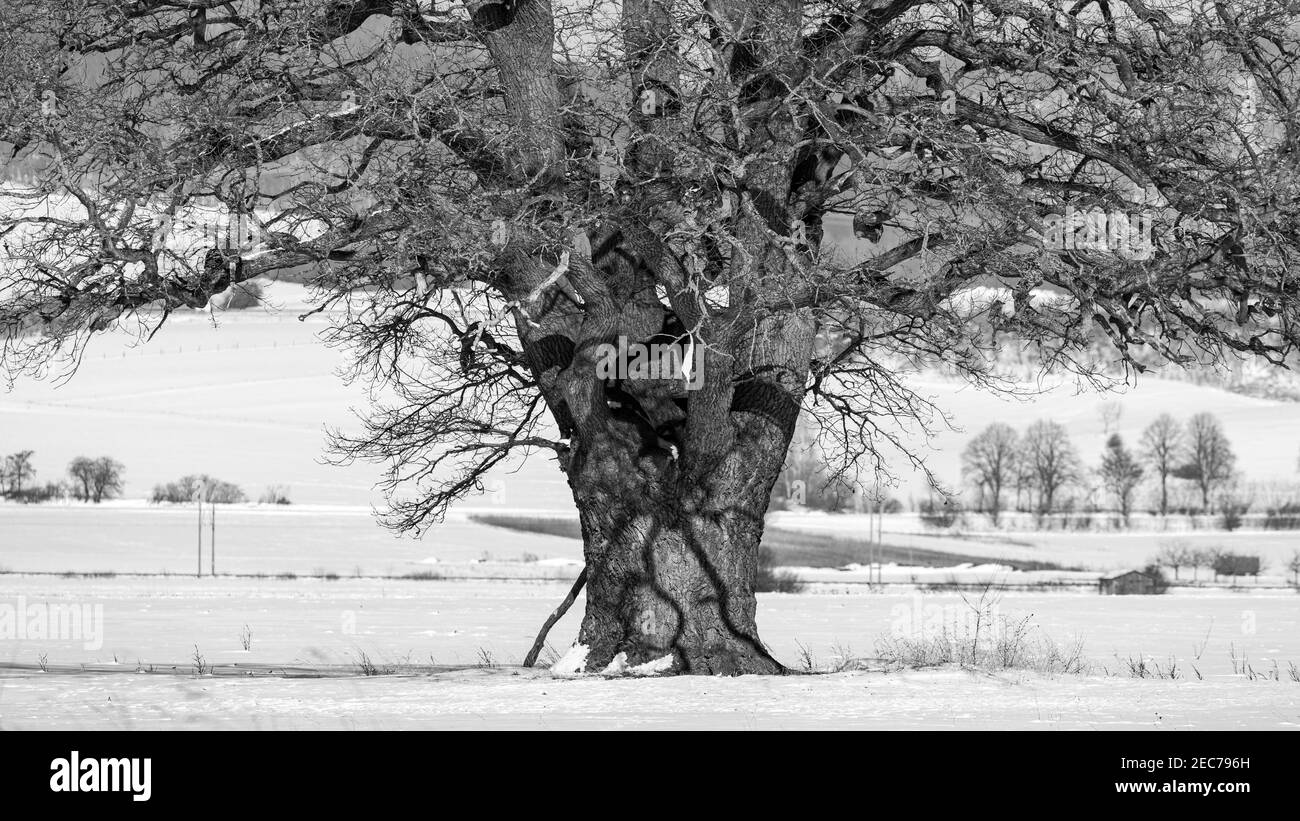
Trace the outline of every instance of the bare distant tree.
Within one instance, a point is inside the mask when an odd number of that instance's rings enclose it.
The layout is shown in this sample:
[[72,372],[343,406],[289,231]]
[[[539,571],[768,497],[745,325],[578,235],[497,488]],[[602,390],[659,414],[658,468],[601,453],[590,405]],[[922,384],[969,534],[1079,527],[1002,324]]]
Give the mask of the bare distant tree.
[[1188,562],[1193,569],[1194,575],[1194,581],[1198,580],[1200,568],[1213,568],[1223,548],[1211,547],[1200,548],[1190,549],[1188,553]]
[[122,475],[124,468],[121,463],[109,457],[92,458],[83,456],[75,458],[69,465],[68,473],[73,481],[73,495],[80,500],[99,503],[118,494],[122,488]]
[[1200,491],[1203,511],[1210,512],[1211,496],[1214,490],[1232,479],[1235,465],[1236,457],[1217,417],[1209,413],[1200,413],[1190,418],[1187,428],[1187,443],[1184,463],[1174,471],[1175,477],[1193,482]]
[[1016,460],[1013,466],[1013,473],[1016,492],[1016,510],[1025,511],[1031,509],[1033,504],[1033,493],[1034,483],[1032,467],[1028,460],[1022,455]]
[[1197,554],[1185,541],[1174,541],[1163,544],[1157,556],[1157,562],[1174,570],[1175,581],[1179,578],[1179,569],[1184,566],[1190,566],[1194,568],[1199,561]]
[[[587,670],[668,659],[674,671],[711,674],[779,671],[757,634],[754,584],[764,517],[800,412],[818,414],[840,468],[894,454],[899,429],[936,416],[900,375],[938,362],[979,385],[998,385],[989,353],[1017,341],[1037,348],[1042,366],[1104,381],[1095,347],[1132,368],[1224,358],[1230,351],[1283,363],[1300,342],[1300,299],[1296,292],[1300,12],[1287,2],[856,0],[760,3],[751,0],[432,2],[425,0],[4,0],[0,11],[0,149],[29,164],[36,180],[0,212],[0,368],[35,372],[121,321],[152,333],[172,314],[258,276],[310,282],[321,308],[338,308],[334,339],[356,354],[354,374],[381,396],[361,431],[338,437],[340,455],[384,463],[394,527],[424,529],[513,454],[550,453],[565,474],[581,519],[589,582],[579,641]],[[596,365],[602,349],[653,340],[704,353],[699,370],[656,379],[608,378]],[[235,239],[188,254],[169,230],[207,202],[238,224]]]
[[1141,451],[1143,459],[1150,465],[1160,482],[1160,494],[1159,509],[1162,516],[1167,515],[1169,507],[1168,480],[1183,463],[1185,441],[1182,425],[1173,417],[1166,413],[1156,418],[1143,432],[1141,442]]
[[800,420],[787,451],[786,460],[778,483],[780,496],[790,504],[801,506],[808,504],[808,490],[810,482],[822,481],[825,477],[824,459],[815,446],[815,438],[810,431],[806,420]]
[[3,461],[3,478],[8,494],[21,494],[26,483],[34,477],[36,472],[32,462],[34,451],[30,450],[23,450],[6,456]]
[[1079,480],[1082,474],[1081,461],[1065,427],[1057,422],[1044,420],[1036,422],[1028,428],[1024,436],[1023,457],[1032,485],[1038,495],[1038,511],[1046,515],[1056,511],[1059,492],[1067,486]]
[[969,442],[962,454],[962,472],[964,477],[978,488],[993,519],[997,524],[1002,507],[1003,490],[1015,482],[1020,441],[1016,431],[1006,423],[995,423],[990,425]]
[[803,506],[813,509],[839,511],[863,499],[863,494],[855,472],[835,471],[828,461],[812,421],[801,419],[787,451],[786,462],[774,491],[774,497],[787,504]]
[[183,503],[198,502],[220,504],[237,504],[246,501],[247,497],[242,488],[233,483],[217,479],[206,474],[189,474],[174,482],[155,485],[151,497],[152,502]]
[[92,500],[94,481],[95,483],[96,460],[82,456],[74,459],[69,465],[67,471],[73,482],[72,490],[74,497],[82,501],[88,501]]
[[107,456],[94,459],[90,467],[90,491],[91,501],[97,503],[115,496],[121,491],[123,484],[122,475],[125,467],[119,462]]
[[1125,446],[1119,434],[1113,434],[1108,440],[1099,471],[1104,486],[1117,500],[1123,520],[1127,523],[1130,517],[1134,492],[1140,483],[1144,474],[1144,470],[1136,458]]
[[1286,568],[1291,574],[1293,584],[1300,585],[1300,549],[1292,552],[1287,561]]

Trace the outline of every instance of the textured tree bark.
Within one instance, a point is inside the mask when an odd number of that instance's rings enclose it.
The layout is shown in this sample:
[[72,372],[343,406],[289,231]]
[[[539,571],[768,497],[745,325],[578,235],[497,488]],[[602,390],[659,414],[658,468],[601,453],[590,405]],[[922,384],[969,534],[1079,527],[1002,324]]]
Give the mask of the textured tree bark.
[[567,472],[582,525],[588,574],[586,611],[576,646],[562,663],[594,673],[641,667],[643,672],[735,675],[785,672],[758,637],[754,588],[759,545],[772,487],[778,478],[797,418],[813,324],[804,317],[759,322],[737,347],[758,357],[736,367],[739,357],[712,356],[705,360],[706,380],[689,400],[687,435],[676,458],[647,452],[603,412],[601,402],[585,402],[582,390],[568,393],[579,427]]
[[[766,497],[759,506],[739,473],[716,477],[709,487],[675,481],[657,487],[643,471],[626,471],[626,460],[593,454],[573,481],[580,512],[588,571],[587,606],[578,641],[587,673],[642,666],[648,672],[730,675],[783,672],[757,635],[754,584]],[[770,491],[770,481],[760,483]]]

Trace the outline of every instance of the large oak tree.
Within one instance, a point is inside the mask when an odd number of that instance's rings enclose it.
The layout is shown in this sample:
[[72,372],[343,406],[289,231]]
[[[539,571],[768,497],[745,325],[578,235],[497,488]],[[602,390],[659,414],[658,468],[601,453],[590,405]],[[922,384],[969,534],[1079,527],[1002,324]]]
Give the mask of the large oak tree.
[[[131,320],[152,333],[174,309],[199,308],[235,282],[273,275],[306,281],[339,319],[332,334],[356,354],[356,374],[381,386],[365,429],[338,442],[344,454],[389,459],[394,525],[420,530],[516,451],[552,452],[572,489],[584,535],[589,594],[577,652],[587,670],[654,661],[691,673],[778,672],[756,631],[753,578],[767,503],[800,412],[812,413],[845,469],[902,440],[896,426],[932,412],[899,375],[937,361],[980,384],[998,384],[990,354],[1005,345],[1031,345],[1043,367],[1099,375],[1095,339],[1117,363],[1202,362],[1237,353],[1284,364],[1300,339],[1294,268],[1299,224],[1296,4],[1194,0],[840,0],[441,3],[422,0],[50,0],[4,0],[0,12],[0,137],[26,175],[0,216],[7,257],[0,275],[0,324],[5,369],[42,371],[58,352],[75,357],[89,334]],[[598,359],[617,341],[676,340],[703,371],[608,379]],[[184,225],[216,210],[235,225],[196,255],[179,241]]]

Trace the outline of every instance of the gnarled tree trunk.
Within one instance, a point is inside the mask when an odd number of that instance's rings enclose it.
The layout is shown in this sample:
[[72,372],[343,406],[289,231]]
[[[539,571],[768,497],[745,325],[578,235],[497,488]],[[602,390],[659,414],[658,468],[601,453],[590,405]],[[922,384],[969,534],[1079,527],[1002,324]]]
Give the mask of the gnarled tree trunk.
[[[690,395],[683,439],[676,454],[647,450],[630,427],[615,420],[602,400],[602,387],[578,361],[566,369],[576,427],[567,473],[581,519],[588,575],[586,611],[576,644],[560,667],[589,672],[622,672],[633,667],[649,673],[740,674],[784,672],[757,635],[754,587],[765,514],[791,438],[803,390],[803,369],[814,326],[802,316],[757,324],[758,328],[727,346],[751,352],[748,358],[715,355],[705,360],[703,387]],[[653,401],[652,388],[630,382],[627,389],[640,392],[649,406]]]
[[755,623],[756,605],[754,585],[766,497],[775,475],[760,479],[725,470],[704,485],[687,480],[655,486],[642,474],[608,470],[617,463],[613,459],[602,464],[589,462],[587,470],[573,478],[581,519],[588,569],[587,608],[578,639],[586,671],[650,665],[646,670],[706,674],[774,673],[782,669],[760,641]]

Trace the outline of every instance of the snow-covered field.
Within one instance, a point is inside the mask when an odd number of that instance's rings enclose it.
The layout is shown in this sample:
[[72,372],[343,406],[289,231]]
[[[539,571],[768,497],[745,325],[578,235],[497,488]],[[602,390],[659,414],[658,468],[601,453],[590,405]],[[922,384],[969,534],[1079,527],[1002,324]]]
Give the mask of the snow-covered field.
[[[563,566],[581,560],[581,543],[572,539],[506,530],[472,522],[462,515],[452,516],[419,539],[398,536],[378,525],[370,508],[338,506],[221,506],[217,509],[217,572],[242,574],[399,575],[416,572],[453,573],[454,567],[487,561],[499,569],[527,560],[546,568],[561,559]],[[0,571],[31,572],[196,573],[198,521],[194,506],[154,506],[141,503],[114,503],[103,505],[0,505]],[[204,508],[202,572],[209,573],[211,533],[210,508]]]
[[[328,320],[320,314],[300,323],[295,317],[306,310],[301,287],[272,284],[267,297],[273,308],[207,315],[194,313],[173,316],[150,344],[135,344],[135,334],[124,329],[94,339],[74,378],[64,383],[20,379],[10,393],[0,393],[0,451],[33,448],[39,482],[60,478],[68,462],[77,455],[106,453],[126,463],[126,498],[143,498],[156,483],[173,480],[186,473],[206,472],[243,486],[255,498],[267,484],[289,484],[295,503],[366,505],[380,500],[372,488],[381,471],[370,464],[342,468],[320,464],[325,427],[352,423],[351,408],[364,408],[364,392],[344,384],[335,372],[345,361],[341,352],[323,347],[318,338]],[[1122,410],[1115,429],[1135,446],[1143,427],[1163,411],[1182,417],[1204,411],[1219,415],[1238,455],[1237,467],[1250,481],[1295,481],[1300,439],[1300,414],[1295,403],[1258,399],[1182,382],[1148,378],[1125,393],[1077,393],[1066,384],[1027,400],[997,396],[940,378],[915,378],[914,387],[952,415],[955,430],[939,425],[929,448],[916,439],[937,475],[952,483],[960,477],[960,452],[972,434],[995,420],[1021,428],[1041,418],[1065,423],[1087,463],[1096,463],[1106,438],[1101,408],[1112,403]],[[567,485],[551,460],[539,458],[504,469],[490,484],[490,495],[470,502],[573,511]],[[902,458],[891,460],[901,484],[890,492],[900,499],[925,497],[925,486]]]
[[[565,680],[516,667],[539,625],[568,587],[561,581],[431,581],[341,578],[337,580],[156,577],[77,578],[12,575],[0,577],[0,631],[6,605],[39,615],[46,608],[76,606],[87,615],[80,632],[66,638],[0,638],[0,727],[135,728],[517,727],[584,728],[624,726],[985,728],[1225,727],[1300,728],[1300,684],[1289,679],[1289,663],[1300,663],[1300,598],[1293,594],[1192,593],[1157,597],[1103,597],[1086,593],[1006,593],[989,605],[995,618],[1029,619],[1038,635],[1066,644],[1078,638],[1093,666],[1090,675],[1043,676],[1019,671],[988,674],[949,669],[890,673],[865,671],[778,679]],[[798,595],[761,594],[758,625],[775,655],[792,668],[834,669],[846,656],[872,663],[878,638],[969,627],[970,595],[916,591],[846,592],[827,586]],[[1127,664],[1139,659],[1180,668],[1179,679],[1132,679]],[[561,653],[576,636],[582,599],[551,633],[551,645]],[[1255,681],[1234,671],[1233,657],[1255,670]],[[196,662],[214,668],[208,675],[195,676]],[[361,676],[364,663],[387,675]]]
[[[376,526],[367,509],[346,506],[224,507],[218,512],[218,570],[232,575],[195,578],[196,511],[123,502],[100,506],[0,506],[0,594],[0,727],[145,728],[499,727],[574,728],[614,727],[1300,727],[1300,683],[1291,680],[1291,664],[1300,665],[1300,594],[1276,589],[1180,590],[1162,597],[1100,597],[1092,589],[1096,573],[1012,573],[995,564],[948,568],[884,567],[885,588],[866,586],[864,569],[799,569],[810,585],[804,594],[760,594],[759,629],[775,655],[792,669],[834,670],[850,657],[869,670],[763,680],[563,680],[517,667],[542,621],[562,598],[580,565],[579,541],[490,527],[457,514],[419,540],[394,537]],[[876,644],[880,638],[969,632],[975,605],[994,623],[1029,621],[1032,636],[1067,645],[1080,640],[1090,674],[1045,676],[1018,670],[989,674],[950,669],[884,673]],[[977,593],[925,590],[925,584],[1045,581],[1074,578],[1076,587],[1052,592],[1007,591],[981,603]],[[582,598],[551,633],[552,659],[574,642],[584,603]],[[1177,680],[1131,678],[1129,666],[1142,660],[1179,673]],[[981,539],[950,539],[968,553],[997,544]],[[77,613],[77,629],[60,634],[54,613],[68,622]],[[209,569],[209,533],[205,526],[203,573]],[[843,529],[850,517],[825,517]],[[1118,563],[1113,545],[1100,557]]]
[[[1029,619],[1035,633],[1065,644],[1079,638],[1092,665],[1089,675],[987,674],[954,669],[884,672],[873,661],[880,636],[967,626],[973,594],[863,585],[863,570],[802,570],[813,583],[804,594],[760,596],[759,626],[774,655],[793,668],[833,669],[850,655],[869,669],[813,676],[725,679],[562,679],[515,667],[577,572],[582,548],[576,540],[492,528],[467,520],[465,507],[419,540],[387,534],[371,518],[377,467],[322,465],[325,425],[346,425],[362,394],[338,381],[339,353],[319,346],[320,318],[299,324],[289,314],[254,311],[240,315],[179,317],[148,346],[132,347],[122,332],[96,342],[68,384],[22,380],[0,399],[0,453],[33,448],[38,482],[57,479],[74,456],[110,455],[126,463],[126,502],[98,505],[0,506],[0,623],[0,728],[616,727],[1148,728],[1300,727],[1300,687],[1288,670],[1300,661],[1300,595],[1281,591],[1192,591],[1152,597],[1100,597],[1090,590],[1097,571],[1144,565],[1168,538],[1262,553],[1274,572],[1300,539],[1279,533],[932,535],[887,519],[887,543],[986,558],[989,564],[955,568],[885,567],[886,582],[1023,581],[995,565],[1001,559],[1033,559],[1084,569],[1073,592],[1007,592],[990,605],[996,618]],[[1296,407],[1180,383],[1148,380],[1124,397],[1120,431],[1132,442],[1155,413],[1217,412],[1237,447],[1240,469],[1255,479],[1293,479],[1300,424]],[[1116,397],[1052,393],[1031,403],[1005,401],[936,380],[921,384],[966,430],[936,437],[931,467],[953,478],[968,432],[996,420],[1020,426],[1042,417],[1065,422],[1089,459],[1103,440],[1100,405]],[[195,578],[195,510],[150,506],[140,501],[154,485],[199,471],[240,484],[255,498],[267,484],[290,485],[293,506],[223,506],[217,513],[217,570],[234,576]],[[568,490],[553,464],[539,458],[488,483],[491,493],[466,503],[492,512],[574,514]],[[858,517],[778,514],[776,526],[861,538],[866,526]],[[42,634],[17,616],[70,612],[86,615],[76,637]],[[550,635],[556,653],[575,639],[582,599]],[[1129,677],[1128,664],[1140,659],[1180,671],[1176,680]],[[292,309],[301,295],[272,287],[272,300]],[[211,567],[205,522],[203,573]],[[894,494],[906,498],[910,478]]]
[[[173,481],[185,474],[206,473],[239,485],[255,500],[268,485],[287,485],[293,503],[366,506],[382,501],[373,487],[381,475],[380,467],[366,462],[344,467],[323,463],[328,428],[356,425],[353,410],[367,405],[362,387],[345,385],[337,370],[346,362],[342,352],[325,347],[317,336],[328,326],[322,315],[298,322],[293,307],[302,294],[281,298],[273,287],[269,298],[285,310],[218,313],[215,319],[195,313],[174,316],[149,344],[136,344],[134,333],[122,329],[93,340],[75,375],[68,381],[19,379],[10,393],[0,388],[0,452],[33,449],[37,483],[65,478],[66,465],[75,457],[109,455],[125,464],[124,498],[145,499],[156,484]],[[573,509],[566,483],[554,465],[539,458],[522,473],[502,472],[479,505],[517,503],[527,499],[530,506]]]
[[[249,505],[219,505],[216,534],[219,572],[244,574],[395,575],[426,571],[447,575],[458,572],[455,567],[473,562],[481,565],[473,575],[517,575],[510,566],[523,563],[559,568],[581,560],[581,545],[577,540],[492,527],[469,520],[475,513],[537,517],[575,515],[558,511],[528,510],[504,506],[461,507],[419,538],[397,535],[378,526],[371,507],[340,505]],[[193,573],[196,568],[197,511],[191,506],[148,505],[137,500],[96,505],[70,504],[24,505],[0,503],[0,571],[23,572]],[[982,558],[992,565],[1013,560],[1048,562],[1086,572],[1057,571],[1023,576],[1018,580],[1094,579],[1097,572],[1143,567],[1170,541],[1262,555],[1264,562],[1263,582],[1282,584],[1288,557],[1300,546],[1300,532],[1256,531],[1172,533],[1030,533],[955,535],[918,532],[908,516],[885,518],[885,541],[893,547],[946,552]],[[868,531],[866,516],[780,513],[769,515],[768,526],[862,541]],[[955,578],[947,568],[908,568],[905,563],[886,570],[886,581],[928,583],[984,580],[987,571]],[[209,572],[210,514],[204,510],[204,573]],[[801,573],[809,579],[849,581],[844,572]]]
[[[891,546],[978,556],[993,560],[1028,560],[1054,563],[1062,566],[1107,571],[1140,567],[1155,559],[1162,546],[1176,542],[1195,548],[1220,547],[1230,552],[1258,554],[1263,561],[1264,574],[1281,579],[1285,577],[1288,558],[1300,547],[1300,531],[1280,531],[1244,530],[1233,531],[1033,532],[997,532],[962,534],[923,531],[918,525],[914,515],[884,516],[884,541]],[[795,512],[775,512],[768,516],[768,526],[861,540],[868,531],[868,517],[862,515]]]

